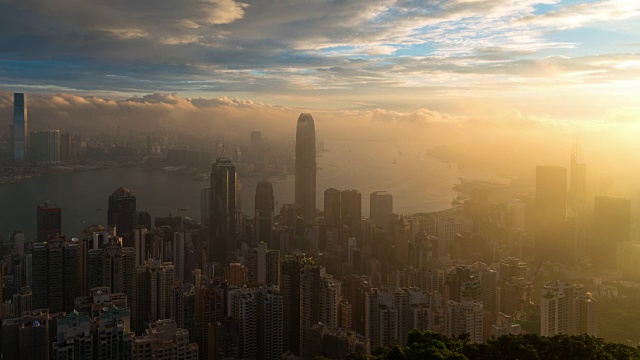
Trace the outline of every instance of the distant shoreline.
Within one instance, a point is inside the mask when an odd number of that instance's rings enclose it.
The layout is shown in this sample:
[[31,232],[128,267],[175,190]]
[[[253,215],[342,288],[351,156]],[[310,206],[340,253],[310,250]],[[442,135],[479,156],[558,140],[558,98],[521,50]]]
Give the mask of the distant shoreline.
[[115,163],[100,163],[102,164],[64,165],[48,167],[36,167],[24,168],[24,172],[20,174],[10,175],[0,175],[0,186],[26,182],[32,179],[52,175],[77,173],[81,172],[102,170],[115,168],[128,167],[136,167],[140,165],[136,163],[127,163],[123,164]]

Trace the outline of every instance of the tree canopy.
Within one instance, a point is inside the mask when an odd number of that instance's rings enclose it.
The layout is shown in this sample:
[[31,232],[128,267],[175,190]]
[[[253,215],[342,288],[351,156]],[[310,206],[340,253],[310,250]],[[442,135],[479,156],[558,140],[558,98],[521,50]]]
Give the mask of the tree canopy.
[[585,335],[570,336],[566,335],[558,335],[551,337],[544,337],[536,334],[510,335],[490,339],[484,344],[469,343],[463,336],[457,339],[447,337],[442,334],[429,331],[421,332],[413,329],[409,334],[406,344],[388,349],[377,349],[375,355],[367,356],[360,353],[350,355],[347,359],[362,360],[421,360],[425,359],[452,360],[542,360],[550,359],[565,360],[593,360],[640,359],[640,348],[616,343],[607,343],[603,339]]

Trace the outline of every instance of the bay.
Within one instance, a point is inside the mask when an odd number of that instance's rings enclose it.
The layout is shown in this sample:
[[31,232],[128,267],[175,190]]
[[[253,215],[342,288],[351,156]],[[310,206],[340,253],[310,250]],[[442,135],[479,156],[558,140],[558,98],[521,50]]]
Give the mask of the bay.
[[[14,231],[23,231],[30,239],[36,234],[36,206],[48,200],[62,207],[63,215],[63,232],[71,237],[78,235],[85,226],[95,224],[106,224],[107,218],[108,196],[119,186],[127,186],[136,197],[138,209],[148,210],[152,217],[172,215],[187,216],[200,221],[200,190],[208,185],[208,181],[192,181],[192,175],[154,171],[143,171],[136,166],[83,172],[51,175],[33,178],[25,182],[0,185],[0,235],[6,238]],[[363,216],[369,216],[369,193],[383,189],[394,195],[394,212],[408,214],[441,210],[451,207],[451,202],[457,193],[451,187],[458,182],[458,177],[467,177],[487,179],[493,175],[476,169],[460,168],[456,165],[444,162],[426,155],[427,145],[418,143],[324,141],[327,150],[318,157],[317,192],[317,208],[322,209],[324,190],[330,187],[341,189],[358,189],[362,194]],[[294,175],[269,179],[273,182],[277,211],[282,204],[294,202]],[[256,184],[259,178],[241,175],[242,187],[243,211],[247,214],[252,214]]]

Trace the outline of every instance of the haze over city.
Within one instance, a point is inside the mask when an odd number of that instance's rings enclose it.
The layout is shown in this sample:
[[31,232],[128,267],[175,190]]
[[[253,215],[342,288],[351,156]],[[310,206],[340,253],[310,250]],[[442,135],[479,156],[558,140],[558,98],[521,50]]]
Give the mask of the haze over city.
[[[173,349],[172,359],[415,359],[426,357],[482,359],[522,357],[524,347],[543,359],[576,340],[586,351],[558,355],[562,358],[640,358],[640,270],[640,172],[636,166],[640,147],[640,3],[621,0],[365,0],[255,1],[217,0],[138,1],[68,0],[55,2],[0,0],[0,205],[0,288],[2,331],[1,359],[84,359],[162,358],[164,349]],[[104,352],[106,337],[117,343],[117,352]]]

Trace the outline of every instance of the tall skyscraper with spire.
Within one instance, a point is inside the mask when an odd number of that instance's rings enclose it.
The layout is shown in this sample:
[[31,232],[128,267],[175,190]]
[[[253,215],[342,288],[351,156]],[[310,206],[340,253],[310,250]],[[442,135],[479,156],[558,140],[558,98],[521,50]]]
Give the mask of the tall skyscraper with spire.
[[211,196],[210,203],[210,236],[208,250],[208,257],[209,261],[224,262],[228,253],[236,248],[236,180],[237,176],[234,164],[226,156],[221,155],[212,166],[212,170],[210,178],[210,192]]
[[14,93],[14,109],[12,131],[12,140],[13,158],[14,162],[19,163],[23,162],[27,160],[27,155],[28,143],[27,145],[28,133],[27,108],[25,95],[22,93]]
[[306,223],[314,223],[316,214],[316,167],[315,125],[311,114],[303,113],[298,117],[296,136],[295,185],[295,203],[300,207],[302,217]]

